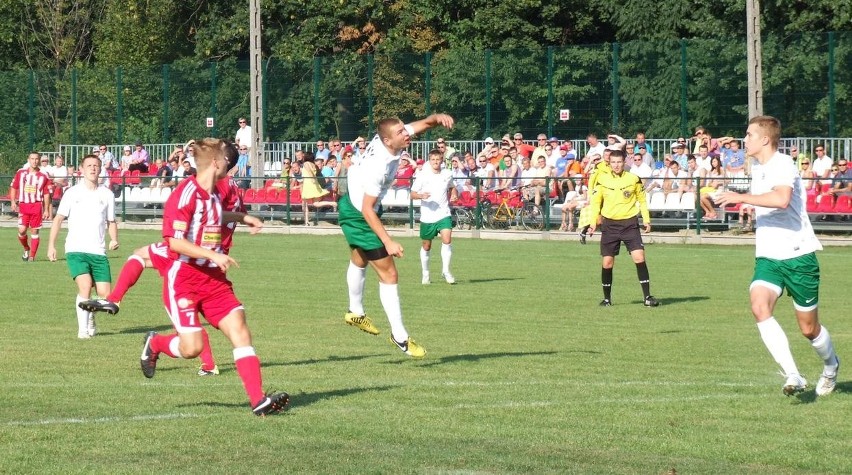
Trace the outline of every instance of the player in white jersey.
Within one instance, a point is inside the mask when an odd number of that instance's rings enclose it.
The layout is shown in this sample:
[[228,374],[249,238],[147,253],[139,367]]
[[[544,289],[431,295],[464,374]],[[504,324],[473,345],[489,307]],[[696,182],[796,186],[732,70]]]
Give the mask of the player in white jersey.
[[420,256],[422,271],[422,284],[430,284],[429,264],[432,241],[436,236],[440,235],[442,243],[441,251],[442,263],[442,276],[448,284],[455,284],[455,279],[450,270],[450,264],[452,256],[452,221],[449,203],[458,199],[452,172],[447,169],[442,169],[443,155],[439,150],[434,150],[429,153],[429,163],[415,179],[411,189],[411,199],[421,200],[420,213],[420,237],[422,241]]
[[113,193],[108,189],[99,185],[99,177],[102,165],[100,159],[93,155],[87,155],[82,159],[83,181],[65,191],[52,223],[48,246],[48,260],[57,261],[56,240],[63,221],[68,217],[68,232],[65,244],[66,261],[72,278],[76,282],[78,290],[74,307],[76,311],[78,323],[78,338],[83,339],[91,338],[96,332],[93,314],[78,307],[79,303],[89,299],[93,284],[99,296],[106,297],[111,291],[111,273],[105,250],[105,236],[108,231],[110,237],[109,250],[118,249],[117,226],[115,220],[115,202]]
[[397,285],[398,275],[393,257],[403,257],[403,247],[391,238],[380,220],[380,203],[395,177],[401,154],[410,144],[411,136],[436,126],[452,127],[454,122],[451,116],[444,114],[433,114],[426,118],[406,125],[397,118],[384,119],[378,123],[377,133],[359,160],[353,163],[348,170],[347,182],[348,192],[338,203],[339,223],[351,250],[347,278],[350,305],[344,316],[345,322],[375,336],[380,332],[365,313],[363,306],[363,292],[368,262],[378,274],[380,284],[380,299],[391,326],[390,342],[406,354],[416,358],[425,357],[425,350],[411,339],[403,324]]
[[773,315],[775,305],[785,288],[792,298],[799,327],[825,365],[816,387],[816,395],[821,396],[828,395],[835,390],[839,361],[827,329],[820,324],[818,316],[819,266],[815,252],[823,248],[815,236],[806,212],[806,192],[792,157],[778,152],[781,131],[780,120],[770,116],[760,116],[750,119],[744,143],[747,156],[753,157],[758,163],[752,167],[751,193],[722,192],[715,201],[720,205],[743,203],[755,206],[756,236],[756,263],[750,290],[751,307],[762,339],[770,353],[783,370],[786,378],[782,391],[788,396],[804,391],[808,384],[799,371],[792,355],[787,337]]

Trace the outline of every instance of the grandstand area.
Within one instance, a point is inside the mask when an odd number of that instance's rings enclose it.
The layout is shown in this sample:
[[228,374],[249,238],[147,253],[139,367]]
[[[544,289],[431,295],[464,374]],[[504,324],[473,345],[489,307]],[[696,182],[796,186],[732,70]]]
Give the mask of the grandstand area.
[[[400,238],[407,256],[399,261],[400,291],[407,328],[429,351],[424,361],[407,359],[385,341],[388,325],[380,309],[376,278],[368,275],[365,304],[383,334],[376,338],[344,325],[346,248],[341,236],[258,234],[238,234],[232,254],[241,265],[228,273],[247,309],[267,388],[289,391],[293,397],[289,413],[261,420],[251,415],[224,336],[211,330],[211,345],[223,374],[199,379],[195,361],[162,359],[154,379],[144,379],[137,363],[145,330],[169,331],[160,299],[161,280],[149,270],[126,298],[118,315],[98,317],[99,334],[91,340],[77,341],[73,309],[74,291],[60,250],[60,262],[22,263],[14,229],[0,229],[0,256],[6,264],[4,308],[10,325],[2,335],[0,385],[7,397],[0,410],[2,470],[11,473],[148,473],[165,463],[184,472],[297,473],[850,473],[852,468],[847,448],[852,429],[841,422],[852,393],[852,383],[842,370],[835,395],[817,400],[812,389],[793,399],[781,395],[782,380],[761,342],[748,307],[747,288],[753,266],[753,246],[646,246],[653,290],[663,305],[644,309],[634,272],[615,272],[614,307],[600,309],[598,246],[556,241],[455,240],[453,269],[458,285],[420,285],[417,237]],[[847,250],[832,247],[818,253],[822,266],[821,314],[842,357],[852,347]],[[808,343],[797,334],[790,301],[785,296],[776,310],[804,374],[814,382],[821,368]],[[157,240],[159,232],[120,230],[121,250],[108,253],[114,276],[132,249]],[[620,256],[616,265],[627,266],[630,257]]]

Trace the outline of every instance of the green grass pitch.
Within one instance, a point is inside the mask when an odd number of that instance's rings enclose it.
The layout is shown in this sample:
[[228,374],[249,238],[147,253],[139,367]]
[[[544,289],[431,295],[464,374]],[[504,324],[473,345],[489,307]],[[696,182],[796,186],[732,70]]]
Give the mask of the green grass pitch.
[[[600,265],[596,240],[583,247],[576,242],[455,240],[453,266],[458,285],[441,282],[439,245],[433,249],[431,286],[420,285],[418,239],[402,238],[407,255],[398,261],[404,320],[409,331],[429,352],[424,360],[411,360],[390,345],[374,272],[368,273],[365,304],[382,334],[376,338],[342,323],[348,300],[345,283],[348,249],[342,237],[238,233],[233,255],[241,265],[229,273],[245,306],[263,368],[264,388],[289,391],[292,408],[281,416],[258,418],[251,413],[224,336],[212,330],[211,341],[222,375],[204,378],[196,377],[197,361],[161,359],[154,380],[142,377],[138,362],[144,331],[171,329],[160,300],[161,280],[149,269],[114,316],[98,315],[99,334],[91,340],[78,342],[73,307],[75,290],[60,250],[60,262],[46,262],[47,228],[37,263],[22,263],[14,228],[0,229],[4,328],[0,335],[0,473],[405,473],[434,474],[573,473],[655,474],[660,473],[852,473],[849,369],[842,366],[836,394],[817,400],[812,389],[793,399],[781,395],[782,378],[760,340],[749,309],[747,291],[753,263],[753,248],[650,244],[647,251],[653,294],[663,303],[658,309],[643,308],[635,268],[625,252],[616,261],[612,308],[600,308]],[[852,364],[849,250],[832,247],[818,254],[822,265],[821,315],[842,358]],[[790,298],[783,297],[776,311],[804,376],[814,385],[822,365],[795,325]],[[121,250],[109,253],[115,279],[128,253],[158,238],[155,231],[120,231]]]

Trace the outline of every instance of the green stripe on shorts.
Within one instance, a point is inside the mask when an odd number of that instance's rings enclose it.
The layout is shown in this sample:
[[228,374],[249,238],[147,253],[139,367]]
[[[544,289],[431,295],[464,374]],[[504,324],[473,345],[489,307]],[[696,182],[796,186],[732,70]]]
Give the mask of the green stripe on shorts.
[[367,251],[377,249],[383,248],[384,245],[369,225],[364,218],[363,214],[354,207],[348,194],[341,198],[338,204],[338,222],[348,243],[352,247],[359,248]]
[[752,281],[763,281],[771,283],[781,288],[783,293],[785,288],[797,306],[804,307],[812,307],[818,305],[818,298],[820,278],[819,264],[815,252],[790,259],[778,260],[761,257],[756,259],[754,274]]
[[421,222],[420,225],[419,235],[422,240],[432,240],[444,229],[452,229],[452,218],[448,216],[434,223],[425,223]]
[[109,263],[107,257],[104,255],[76,252],[66,253],[66,260],[72,279],[85,274],[91,275],[94,282],[111,282],[111,275]]

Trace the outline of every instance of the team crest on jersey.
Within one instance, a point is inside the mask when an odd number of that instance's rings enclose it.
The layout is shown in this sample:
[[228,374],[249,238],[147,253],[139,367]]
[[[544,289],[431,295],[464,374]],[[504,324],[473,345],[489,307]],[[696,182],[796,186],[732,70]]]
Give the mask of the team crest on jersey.
[[630,198],[631,194],[632,196],[632,191],[630,190],[623,190],[623,195],[625,199]]
[[173,222],[173,228],[178,231],[185,231],[187,228],[187,223],[184,221],[177,221],[177,220]]
[[193,301],[191,299],[183,298],[179,298],[177,302],[178,306],[183,309],[188,308],[193,305]]

